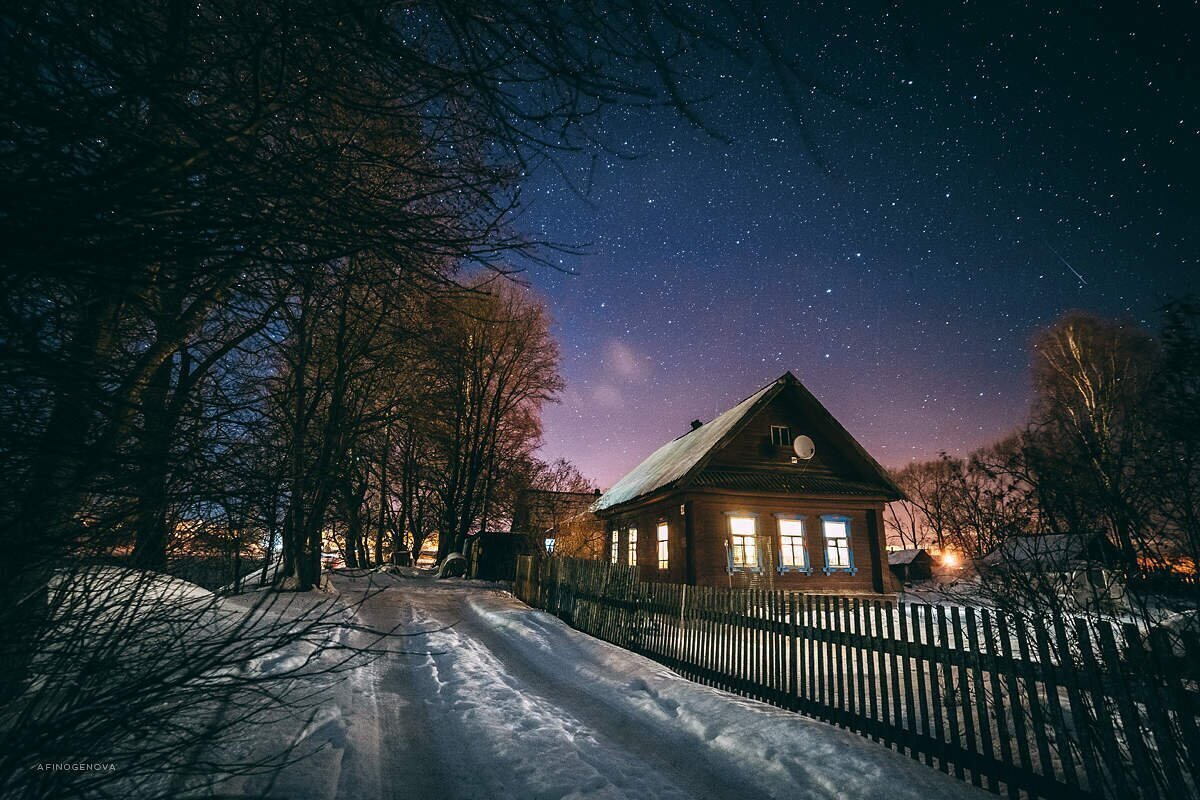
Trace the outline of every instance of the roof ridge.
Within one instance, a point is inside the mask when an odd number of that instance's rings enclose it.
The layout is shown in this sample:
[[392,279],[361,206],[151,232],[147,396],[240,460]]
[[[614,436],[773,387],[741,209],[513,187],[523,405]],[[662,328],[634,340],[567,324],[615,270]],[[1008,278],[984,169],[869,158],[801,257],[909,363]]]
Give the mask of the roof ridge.
[[704,424],[662,445],[608,489],[593,506],[593,510],[601,510],[630,501],[654,491],[683,482],[707,463],[708,457],[726,443],[730,434],[736,432],[764,399],[774,395],[784,383],[778,379],[769,383]]
[[592,506],[592,511],[600,511],[627,503],[657,491],[686,485],[707,468],[712,456],[741,431],[763,404],[772,400],[789,385],[799,388],[802,402],[811,405],[817,415],[828,419],[835,434],[845,439],[848,448],[863,461],[874,480],[843,480],[844,484],[878,485],[887,489],[898,498],[904,495],[887,473],[858,443],[790,370],[708,421],[661,445],[609,488]]

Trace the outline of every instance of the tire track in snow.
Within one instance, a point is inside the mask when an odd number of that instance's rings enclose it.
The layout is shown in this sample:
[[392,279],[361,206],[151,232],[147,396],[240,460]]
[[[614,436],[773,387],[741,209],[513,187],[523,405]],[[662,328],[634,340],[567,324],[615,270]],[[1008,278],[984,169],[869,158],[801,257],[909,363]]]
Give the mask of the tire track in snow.
[[[455,627],[437,642],[453,655],[439,662],[440,693],[461,718],[444,720],[448,727],[462,727],[475,744],[468,758],[490,749],[492,763],[479,765],[485,769],[504,763],[521,786],[517,796],[576,797],[742,798],[756,800],[767,796],[695,756],[695,740],[688,734],[652,724],[635,710],[611,706],[581,688],[576,678],[560,675],[540,663],[471,607],[474,599],[485,593],[476,588],[432,586],[413,593],[413,602],[429,617]],[[538,757],[560,760],[563,771],[576,777],[576,787],[549,778]],[[643,684],[643,693],[653,698],[653,690]],[[496,741],[511,736],[514,742]],[[669,712],[670,700],[662,708]]]
[[[430,736],[432,725],[424,697],[428,690],[429,656],[396,652],[385,655],[355,673],[349,736],[351,743],[338,785],[337,797],[358,798],[451,800],[456,796],[449,792],[441,767],[441,757]],[[374,576],[366,581],[347,581],[346,594],[356,590],[378,592],[358,607],[359,623],[377,630],[390,630],[400,622],[406,632],[429,628],[428,621],[419,618],[403,593],[395,588],[396,580],[387,576]],[[426,646],[423,636],[399,639],[388,648],[393,650],[418,651]]]

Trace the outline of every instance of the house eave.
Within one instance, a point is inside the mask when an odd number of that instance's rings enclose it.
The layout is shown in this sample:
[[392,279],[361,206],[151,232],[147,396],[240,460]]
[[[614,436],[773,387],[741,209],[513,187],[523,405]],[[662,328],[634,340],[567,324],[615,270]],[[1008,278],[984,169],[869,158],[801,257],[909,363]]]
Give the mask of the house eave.
[[662,488],[656,491],[592,513],[602,520],[607,520],[639,508],[668,500],[673,496],[697,495],[707,498],[733,497],[740,498],[763,498],[775,501],[797,501],[856,507],[872,507],[889,502],[889,496],[883,493],[874,494],[842,493],[811,493],[775,492],[760,490],[748,490],[706,486],[677,485]]

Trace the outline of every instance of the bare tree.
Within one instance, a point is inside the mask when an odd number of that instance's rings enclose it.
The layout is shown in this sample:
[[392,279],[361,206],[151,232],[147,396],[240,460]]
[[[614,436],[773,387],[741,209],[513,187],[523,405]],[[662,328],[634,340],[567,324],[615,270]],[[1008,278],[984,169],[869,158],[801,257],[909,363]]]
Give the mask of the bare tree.
[[1149,420],[1145,439],[1140,442],[1136,456],[1138,467],[1137,492],[1147,498],[1146,508],[1152,521],[1163,530],[1158,547],[1142,557],[1161,570],[1196,574],[1200,568],[1200,302],[1192,298],[1170,303],[1165,309],[1158,362],[1140,406]]
[[1128,572],[1136,571],[1140,520],[1145,519],[1146,509],[1139,507],[1132,476],[1136,463],[1132,456],[1146,436],[1145,422],[1139,408],[1156,355],[1152,340],[1141,330],[1132,326],[1076,313],[1061,320],[1035,339],[1033,371],[1035,399],[1030,441],[1039,461],[1040,482],[1061,481],[1057,513],[1072,517],[1076,529],[1091,526],[1107,531],[1118,544]]
[[563,385],[557,373],[557,347],[549,333],[549,318],[543,306],[518,287],[480,285],[462,297],[443,325],[439,349],[438,371],[444,380],[436,429],[441,469],[437,480],[441,515],[439,527],[439,559],[452,552],[460,552],[473,525],[485,525],[505,468],[514,456],[526,456],[540,436],[540,406],[555,397]]
[[894,535],[911,541],[913,546],[932,545],[939,551],[945,550],[953,522],[953,497],[955,477],[964,467],[962,462],[942,454],[938,459],[910,464],[894,472],[893,477],[904,490],[908,499],[889,505],[888,518],[893,521]]

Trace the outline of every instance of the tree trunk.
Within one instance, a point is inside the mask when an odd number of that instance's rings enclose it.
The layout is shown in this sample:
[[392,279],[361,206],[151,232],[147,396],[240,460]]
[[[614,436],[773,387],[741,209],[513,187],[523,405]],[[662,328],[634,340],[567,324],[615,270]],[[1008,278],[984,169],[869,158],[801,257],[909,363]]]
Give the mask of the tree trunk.
[[144,423],[137,450],[137,466],[136,505],[134,525],[135,542],[132,560],[135,566],[146,570],[165,571],[167,565],[168,519],[168,483],[170,471],[170,454],[174,428],[169,401],[174,363],[169,359],[156,370],[143,396],[142,408]]

